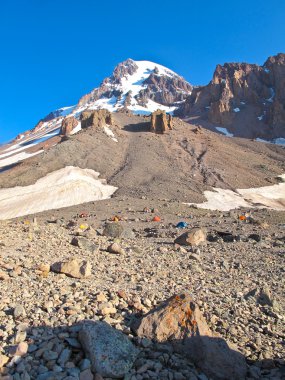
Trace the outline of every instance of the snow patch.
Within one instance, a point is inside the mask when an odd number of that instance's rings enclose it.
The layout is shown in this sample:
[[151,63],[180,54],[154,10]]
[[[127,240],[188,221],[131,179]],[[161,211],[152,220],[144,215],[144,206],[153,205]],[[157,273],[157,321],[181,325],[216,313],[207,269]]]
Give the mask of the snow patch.
[[275,144],[280,145],[285,145],[285,138],[276,138],[274,141]]
[[271,144],[281,145],[285,145],[285,138],[276,138],[272,140],[267,140],[259,138],[256,138],[255,141],[260,142]]
[[17,163],[26,159],[34,156],[44,152],[44,150],[39,150],[39,151],[32,153],[23,152],[7,157],[9,158],[1,159],[0,162],[0,168],[1,168]]
[[106,135],[112,139],[113,141],[118,142],[118,140],[115,136],[111,129],[107,126],[103,126],[105,127],[103,128]]
[[274,96],[275,96],[275,92],[273,88],[270,88],[271,94],[270,98],[266,99],[268,102],[273,102]]
[[[277,210],[285,210],[285,182],[283,182],[275,185],[262,187],[258,188],[238,189],[236,191],[214,188],[213,191],[205,191],[204,194],[207,199],[206,202],[199,204],[190,203],[189,205],[194,205],[199,208],[213,210],[228,211],[233,209],[237,209],[241,207],[250,208],[267,208]],[[285,181],[285,175],[280,175],[281,180]]]
[[234,137],[235,136],[226,129],[228,128],[219,127],[215,127],[216,130],[222,133],[226,136],[230,137]]
[[239,112],[240,112],[240,108],[237,107],[232,110],[236,113]]
[[81,124],[81,122],[79,122],[77,126],[71,131],[70,135],[73,135],[80,131],[82,129]]
[[106,180],[98,179],[99,173],[89,169],[83,169],[71,166],[55,171],[40,179],[34,184],[29,186],[4,189],[0,189],[0,220],[8,219],[21,216],[32,214],[43,211],[48,210],[71,206],[88,202],[101,200],[110,198],[117,188],[106,184]]

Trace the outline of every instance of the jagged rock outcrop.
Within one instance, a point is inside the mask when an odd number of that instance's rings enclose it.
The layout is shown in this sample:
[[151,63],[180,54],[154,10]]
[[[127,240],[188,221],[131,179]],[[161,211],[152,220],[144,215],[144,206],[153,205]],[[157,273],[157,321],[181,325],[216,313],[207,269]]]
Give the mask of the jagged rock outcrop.
[[[163,76],[159,75],[154,69],[154,72],[143,82],[146,87],[140,91],[137,97],[141,102],[145,102],[150,99],[160,104],[165,105],[170,105],[182,101],[186,98],[186,94],[190,93],[192,89],[192,86],[182,78],[177,76],[172,78],[172,77]],[[179,89],[181,91],[176,91]]]
[[222,66],[218,65],[214,73],[213,78],[207,86],[202,86],[194,88],[191,94],[181,106],[176,114],[182,117],[197,115],[208,120],[213,123],[228,127],[236,135],[253,138],[257,137],[272,138],[285,136],[285,54],[281,54],[269,58],[263,66],[245,63],[227,63]]
[[173,129],[173,122],[171,114],[167,115],[165,111],[157,110],[151,114],[151,124],[150,131],[155,133],[162,134],[169,130]]
[[61,129],[60,134],[66,136],[68,136],[79,123],[77,119],[75,117],[72,116],[64,118],[61,125]]
[[87,128],[92,126],[101,128],[106,125],[113,125],[112,114],[108,111],[104,109],[100,109],[102,110],[94,110],[86,111],[82,112],[80,119],[81,119],[81,127],[83,128]]

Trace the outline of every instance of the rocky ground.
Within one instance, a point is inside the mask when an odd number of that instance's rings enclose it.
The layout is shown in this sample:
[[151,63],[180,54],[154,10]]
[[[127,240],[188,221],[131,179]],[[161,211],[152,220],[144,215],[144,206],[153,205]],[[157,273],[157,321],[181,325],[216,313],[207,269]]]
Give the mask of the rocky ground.
[[[247,379],[285,379],[284,357],[285,353],[285,337],[284,320],[285,302],[284,295],[285,213],[265,210],[252,211],[251,216],[245,221],[239,219],[241,212],[237,211],[224,213],[193,209],[177,201],[127,198],[118,196],[110,200],[37,214],[35,222],[32,216],[0,223],[0,372],[3,380],[55,379],[80,380],[103,379],[99,374],[92,373],[90,362],[77,337],[83,320],[104,321],[127,336],[139,350],[137,358],[125,375],[125,379],[140,380],[144,379],[205,380],[210,378],[185,357],[175,352],[169,342],[160,343],[137,336],[130,327],[133,316],[143,315],[174,294],[190,293],[200,308],[211,330],[230,344],[235,344],[247,363]],[[206,231],[207,239],[198,246],[181,246],[173,242],[184,230],[175,227],[180,220],[188,223],[187,230],[198,227]],[[85,261],[77,278],[72,278],[50,266],[59,261],[67,261],[74,258],[78,260],[72,266],[81,265],[81,260]],[[116,217],[114,222],[104,231],[105,224]],[[160,221],[152,221],[154,216],[159,216]]]

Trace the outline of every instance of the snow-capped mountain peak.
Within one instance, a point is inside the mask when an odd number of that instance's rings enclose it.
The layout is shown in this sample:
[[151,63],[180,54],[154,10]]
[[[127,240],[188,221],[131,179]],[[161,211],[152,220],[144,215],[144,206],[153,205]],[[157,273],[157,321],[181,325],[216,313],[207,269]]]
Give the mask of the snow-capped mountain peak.
[[161,65],[148,61],[136,61],[129,59],[117,65],[112,75],[104,80],[100,86],[81,98],[78,105],[82,106],[84,105],[89,109],[95,109],[104,108],[112,112],[122,109],[127,109],[135,113],[146,114],[154,111],[159,108],[171,113],[177,107],[177,103],[185,99],[191,92],[192,86],[181,77],[172,71]]
[[[148,114],[159,109],[171,113],[181,105],[192,90],[192,86],[180,76],[171,70],[163,66],[153,62],[147,61],[137,61],[128,59],[116,66],[111,76],[104,79],[99,87],[94,89],[90,93],[83,96],[75,106],[63,107],[50,113],[45,117],[32,129],[18,135],[15,139],[0,156],[0,168],[9,164],[13,164],[29,156],[38,152],[26,153],[25,150],[29,148],[39,146],[47,140],[51,143],[55,144],[60,140],[58,136],[62,131],[63,124],[67,121],[66,118],[73,117],[72,122],[74,126],[72,130],[71,134],[77,133],[81,128],[81,115],[83,111],[90,110],[105,109],[111,112],[132,112],[135,114]],[[44,152],[41,148],[40,152]]]

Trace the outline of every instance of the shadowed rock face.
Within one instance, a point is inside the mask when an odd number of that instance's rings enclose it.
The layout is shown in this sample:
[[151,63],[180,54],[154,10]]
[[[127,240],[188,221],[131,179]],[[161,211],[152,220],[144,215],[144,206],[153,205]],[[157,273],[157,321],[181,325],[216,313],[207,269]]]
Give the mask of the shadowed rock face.
[[[225,126],[230,127],[233,132],[246,137],[265,137],[269,138],[285,136],[285,54],[281,54],[268,58],[263,66],[259,66],[254,64],[240,63],[227,63],[222,66],[218,65],[214,73],[213,78],[207,86],[202,86],[195,88],[177,113],[183,117],[194,115],[199,115],[213,123]],[[243,123],[243,127],[239,124]]]
[[162,134],[169,130],[171,130],[173,126],[172,116],[171,115],[167,115],[165,111],[157,110],[151,114],[151,127],[150,131],[155,133]]
[[113,124],[112,115],[108,110],[102,109],[103,110],[86,111],[82,112],[81,117],[81,124],[82,128],[87,128],[92,126],[101,128],[106,125],[111,125]]
[[189,92],[192,90],[192,86],[182,78],[177,76],[172,78],[160,75],[154,72],[143,82],[146,87],[145,89],[141,90],[138,96],[138,99],[145,100],[150,99],[156,102],[167,106],[184,100]]

